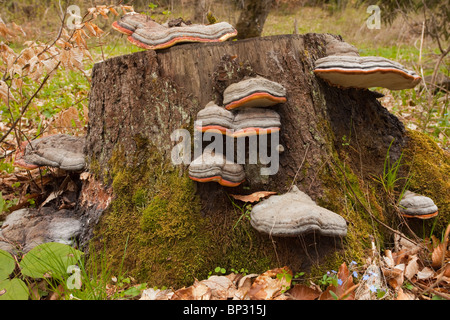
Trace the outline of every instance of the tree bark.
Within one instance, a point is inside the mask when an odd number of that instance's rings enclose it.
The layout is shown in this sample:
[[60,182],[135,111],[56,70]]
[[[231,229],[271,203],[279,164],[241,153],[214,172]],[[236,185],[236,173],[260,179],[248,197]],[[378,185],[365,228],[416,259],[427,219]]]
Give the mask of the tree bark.
[[[280,168],[275,175],[262,177],[253,165],[245,165],[247,182],[237,188],[225,188],[216,183],[195,183],[201,206],[201,214],[212,221],[207,230],[216,235],[211,247],[223,251],[222,257],[228,254],[227,239],[232,236],[234,208],[228,194],[249,194],[256,191],[267,190],[285,194],[294,183],[318,203],[342,215],[353,214],[345,217],[349,222],[349,234],[346,246],[363,249],[354,228],[363,228],[360,223],[372,230],[370,219],[345,208],[346,198],[349,194],[347,180],[355,181],[354,188],[358,186],[358,178],[370,181],[382,172],[387,149],[394,138],[390,151],[391,161],[398,159],[406,139],[403,124],[378,102],[379,94],[368,90],[341,89],[330,86],[316,77],[313,72],[315,60],[324,56],[327,35],[318,34],[276,36],[210,44],[186,44],[159,51],[145,51],[113,58],[95,65],[93,69],[89,111],[89,123],[86,144],[87,159],[96,181],[100,181],[113,194],[117,194],[116,179],[119,169],[115,168],[112,160],[117,149],[121,150],[120,161],[130,167],[140,168],[148,162],[148,156],[157,153],[162,155],[162,160],[170,162],[171,151],[178,142],[171,140],[171,133],[181,128],[191,129],[197,114],[211,99],[221,105],[223,91],[227,86],[248,76],[259,75],[283,85],[287,91],[287,102],[274,108],[281,116],[280,144],[285,148],[280,155]],[[298,270],[314,265],[329,253],[343,249],[338,240],[321,237],[320,241],[313,236],[285,239],[272,239],[245,231],[251,238],[249,251],[262,250],[276,254],[270,260],[276,265],[288,265]],[[94,225],[100,216],[99,208],[86,209],[84,213],[88,218],[91,210],[95,218],[90,221]],[[142,147],[147,148],[146,140],[153,150],[140,156]],[[342,177],[341,171],[355,174],[352,179]],[[98,196],[92,192],[84,197],[92,199]],[[314,248],[308,248],[307,242],[314,243]],[[187,166],[178,166],[186,173]],[[115,201],[112,195],[107,201]],[[154,188],[151,182],[147,188]]]
[[243,39],[261,36],[266,19],[270,11],[273,4],[274,4],[274,0],[246,0],[245,6],[241,12],[236,28],[238,32],[237,39]]

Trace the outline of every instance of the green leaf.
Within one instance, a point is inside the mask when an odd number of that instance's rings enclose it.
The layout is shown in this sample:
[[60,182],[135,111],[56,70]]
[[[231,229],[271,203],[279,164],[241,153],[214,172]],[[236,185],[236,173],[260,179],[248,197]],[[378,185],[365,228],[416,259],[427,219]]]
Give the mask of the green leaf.
[[29,296],[29,292],[27,286],[21,279],[15,278],[11,280],[6,280],[0,281],[0,300],[28,300]]
[[7,206],[6,208],[6,201],[3,199],[2,192],[0,192],[0,215],[5,209],[6,211]]
[[22,274],[34,278],[44,278],[44,275],[49,275],[55,278],[64,278],[68,275],[67,270],[69,266],[77,264],[84,252],[82,252],[64,244],[53,242],[49,242],[36,246],[25,255],[20,263]]
[[329,292],[330,294],[334,299],[335,300],[339,300],[339,298],[334,292],[330,290]]
[[7,279],[10,274],[14,271],[15,265],[15,261],[11,254],[5,251],[0,249],[0,281]]

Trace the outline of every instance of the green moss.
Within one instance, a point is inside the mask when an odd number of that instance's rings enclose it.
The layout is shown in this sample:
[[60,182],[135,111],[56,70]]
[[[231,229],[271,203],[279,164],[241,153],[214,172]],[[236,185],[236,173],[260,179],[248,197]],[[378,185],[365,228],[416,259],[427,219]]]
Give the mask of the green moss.
[[[436,222],[435,230],[435,235],[439,235],[444,231],[450,220],[450,155],[443,150],[428,136],[418,131],[408,130],[407,135],[409,139],[408,143],[404,150],[405,156],[406,171],[410,177],[410,190],[429,197],[433,200],[438,207],[439,211],[439,215],[435,218],[424,221],[416,221],[420,225],[414,231],[421,232],[424,228],[426,233],[422,236],[428,236],[433,224]],[[414,223],[410,218],[410,223]]]
[[269,267],[275,267],[273,249],[269,242],[261,239],[260,235],[252,229],[248,221],[242,221],[233,228],[240,214],[232,209],[231,203],[219,214],[212,216],[202,216],[199,198],[196,192],[196,184],[179,168],[173,167],[151,144],[139,137],[137,141],[138,148],[132,159],[127,159],[121,148],[115,150],[109,162],[108,177],[103,177],[111,184],[115,196],[108,210],[102,217],[96,230],[96,243],[99,248],[105,247],[112,272],[118,275],[122,269],[141,282],[146,282],[152,286],[168,286],[179,287],[191,285],[195,278],[200,279],[206,278],[209,272],[218,266],[224,267],[228,270],[232,268],[245,268],[252,272],[264,272]]
[[328,161],[328,165],[324,165],[319,177],[324,184],[324,196],[317,200],[317,204],[326,208],[340,215],[346,220],[348,225],[347,236],[342,239],[343,246],[341,250],[337,250],[323,259],[319,265],[314,266],[311,270],[311,277],[320,276],[331,270],[337,270],[342,263],[353,261],[362,262],[367,255],[368,250],[370,250],[373,238],[378,241],[384,239],[383,231],[375,220],[371,215],[375,216],[378,220],[384,220],[383,213],[383,207],[376,195],[376,192],[368,182],[358,177],[346,162],[345,154],[342,161],[336,153],[332,153],[333,157],[332,161]]

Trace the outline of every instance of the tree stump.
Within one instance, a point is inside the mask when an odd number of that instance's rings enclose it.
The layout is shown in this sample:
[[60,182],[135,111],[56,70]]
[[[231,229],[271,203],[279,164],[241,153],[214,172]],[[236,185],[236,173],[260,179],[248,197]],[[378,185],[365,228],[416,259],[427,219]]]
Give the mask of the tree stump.
[[[104,245],[118,267],[126,248],[124,263],[133,275],[154,285],[188,285],[194,278],[205,276],[217,266],[239,269],[246,268],[251,272],[263,272],[269,267],[288,265],[295,271],[306,271],[349,251],[355,256],[361,256],[361,252],[370,245],[370,234],[377,233],[362,203],[376,216],[383,220],[383,213],[374,191],[363,185],[382,172],[387,150],[393,139],[390,151],[391,162],[398,159],[407,140],[403,124],[376,100],[382,95],[369,90],[343,89],[329,86],[313,74],[314,61],[324,56],[327,35],[321,34],[275,36],[209,44],[185,44],[159,51],[145,51],[113,58],[97,64],[93,67],[89,111],[89,124],[85,150],[93,179],[85,183],[83,196],[85,201],[84,213],[87,223],[98,224],[93,234],[85,235],[85,241],[94,236],[98,244]],[[196,115],[210,100],[222,105],[222,93],[227,86],[248,76],[257,75],[282,84],[287,89],[287,102],[274,108],[281,116],[280,143],[285,150],[280,155],[278,173],[262,178],[252,165],[245,165],[247,181],[239,187],[227,188],[213,182],[201,183],[191,181],[187,176],[187,166],[171,164],[171,151],[178,142],[170,139],[176,129],[188,129],[192,133]],[[296,238],[275,238],[260,234],[251,228],[244,203],[231,199],[230,194],[247,194],[263,190],[285,193],[294,184],[319,204],[343,216],[348,221],[348,235],[343,239],[307,235]],[[100,193],[107,204],[102,207],[91,206]],[[100,187],[93,193],[93,181]]]

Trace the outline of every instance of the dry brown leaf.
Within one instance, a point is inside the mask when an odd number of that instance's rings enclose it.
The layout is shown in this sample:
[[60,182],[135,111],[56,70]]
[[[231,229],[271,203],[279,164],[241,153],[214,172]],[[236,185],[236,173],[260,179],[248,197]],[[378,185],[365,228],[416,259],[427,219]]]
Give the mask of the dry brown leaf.
[[141,296],[139,300],[170,300],[174,293],[173,290],[169,289],[163,290],[150,288],[143,291]]
[[450,233],[450,224],[446,227],[446,231],[444,237],[444,241],[441,243],[438,242],[440,241],[434,237],[432,237],[434,245],[438,243],[440,243],[435,247],[432,253],[432,266],[435,268],[439,268],[443,265],[445,257],[447,253],[448,238]]
[[[49,129],[49,133],[53,134],[60,133],[69,133],[75,135],[84,134],[84,130],[85,126],[80,119],[80,113],[78,109],[73,105],[72,107],[60,112],[54,116],[50,124]],[[84,115],[84,123],[88,123],[87,114],[88,114],[87,109],[83,111]]]
[[404,272],[405,266],[404,264],[400,264],[391,269],[392,268],[384,268],[382,269],[383,273],[387,280],[389,285],[394,289],[397,289],[401,287],[404,281]]
[[316,288],[312,288],[308,287],[305,285],[298,284],[286,292],[296,300],[315,300],[320,296],[321,292]]
[[7,84],[2,80],[0,80],[0,98],[6,103],[4,104],[8,104],[8,98],[9,100],[10,101],[17,101],[12,94]]
[[292,272],[287,266],[282,268],[276,268],[265,272],[256,278],[251,287],[248,293],[250,299],[255,300],[269,300],[274,299],[277,295],[281,294],[281,290],[286,290],[290,285],[290,278],[289,280],[284,276],[279,276],[277,275],[286,273],[292,276]]
[[120,15],[119,14],[112,6],[111,8],[109,8],[112,13],[116,16]]
[[211,289],[209,288],[205,285],[195,280],[194,284],[191,286],[187,288],[183,288],[178,290],[174,292],[173,297],[172,295],[171,300],[210,300],[211,296]]
[[417,255],[413,255],[405,268],[404,275],[407,279],[411,280],[417,273],[419,270],[418,258]]
[[420,280],[425,280],[429,279],[435,275],[435,271],[428,267],[426,267],[421,270],[422,271],[417,272],[417,279]]
[[402,288],[399,288],[398,292],[397,290],[397,298],[394,300],[415,300],[415,296],[413,294],[406,292],[404,292]]
[[249,202],[253,203],[259,201],[260,199],[268,197],[272,195],[277,194],[276,192],[264,191],[257,191],[259,192],[255,192],[249,195],[231,195],[234,199],[239,200],[245,202]]
[[226,300],[233,297],[236,291],[236,288],[232,281],[226,276],[216,276],[214,275],[205,280],[200,281],[200,283],[206,286],[211,289],[211,300]]
[[444,271],[444,277],[446,277],[450,278],[450,262],[446,264]]
[[349,271],[345,262],[339,267],[337,275],[339,283],[337,287],[333,285],[329,285],[325,291],[319,296],[319,300],[334,300],[335,298],[331,292],[332,291],[339,299],[346,300],[355,300],[355,290],[358,286],[353,283],[353,278]]
[[393,259],[391,250],[385,250],[385,253],[383,257],[382,257],[385,264],[388,268],[393,268],[395,265],[395,263]]
[[258,276],[258,274],[250,274],[245,276],[240,279],[239,280],[237,284],[237,290],[234,295],[233,300],[248,300],[250,299],[248,295],[248,293],[252,285],[252,278],[254,278]]

